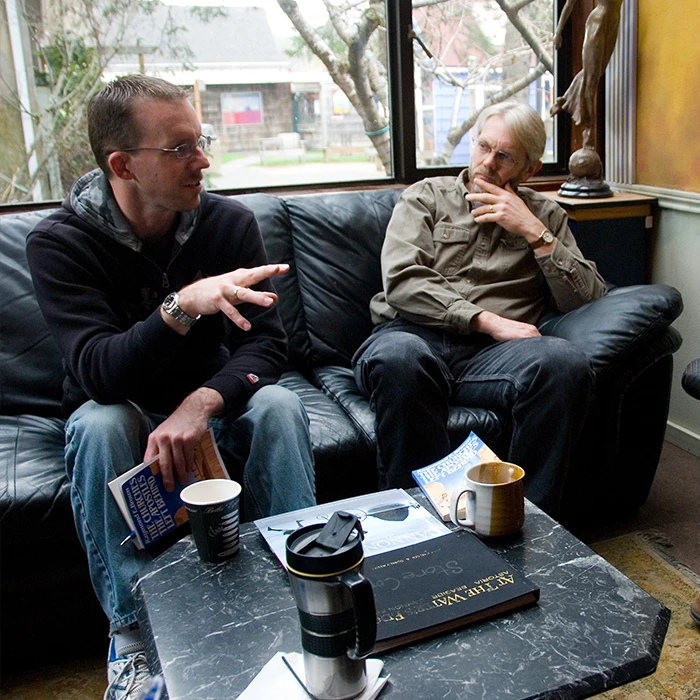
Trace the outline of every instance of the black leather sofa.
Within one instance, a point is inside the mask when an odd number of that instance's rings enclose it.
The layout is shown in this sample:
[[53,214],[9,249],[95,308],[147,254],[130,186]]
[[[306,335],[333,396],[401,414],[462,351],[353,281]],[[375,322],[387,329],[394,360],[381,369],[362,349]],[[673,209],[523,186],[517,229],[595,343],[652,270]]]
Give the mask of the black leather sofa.
[[[78,653],[79,648],[105,642],[107,627],[90,588],[84,556],[75,535],[63,462],[63,424],[59,416],[62,363],[36,304],[24,252],[25,236],[47,211],[0,216],[0,575],[0,637],[3,664],[16,664]],[[352,192],[278,197],[260,194],[239,197],[256,212],[271,261],[290,262],[292,272],[277,280],[280,309],[289,337],[289,368],[281,382],[301,395],[310,417],[320,502],[375,490],[374,414],[356,388],[349,364],[355,350],[372,329],[367,303],[381,285],[379,256],[385,229],[399,192],[393,189]],[[628,511],[643,504],[651,486],[663,441],[671,384],[672,355],[682,340],[671,324],[683,308],[679,292],[663,284],[615,288],[602,299],[564,316],[553,315],[543,326],[543,332],[562,336],[581,346],[591,358],[597,377],[596,401],[567,486],[565,518]],[[506,455],[510,429],[507,416],[470,408],[453,408],[449,421],[455,447],[472,429],[500,455]]]
[[689,363],[683,373],[681,381],[683,389],[692,397],[700,400],[700,358],[697,358]]

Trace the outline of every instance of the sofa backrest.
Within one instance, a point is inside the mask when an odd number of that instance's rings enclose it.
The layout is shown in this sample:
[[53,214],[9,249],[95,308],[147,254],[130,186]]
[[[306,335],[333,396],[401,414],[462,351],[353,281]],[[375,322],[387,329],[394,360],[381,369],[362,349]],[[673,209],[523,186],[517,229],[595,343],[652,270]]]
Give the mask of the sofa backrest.
[[289,354],[288,363],[290,367],[306,367],[310,366],[311,346],[305,323],[305,316],[300,296],[297,267],[294,257],[294,248],[288,210],[282,198],[266,194],[237,195],[235,198],[253,210],[262,233],[269,261],[273,263],[289,263],[290,271],[285,275],[274,278],[272,282],[279,296],[278,309],[288,336]]
[[290,361],[296,367],[327,365],[348,366],[355,351],[373,329],[369,311],[369,300],[382,288],[380,254],[388,222],[401,192],[394,189],[301,195],[274,198],[264,195],[252,195],[240,197],[256,214],[271,262],[288,262],[292,267],[290,274],[275,280],[280,299],[280,311],[290,338]]
[[50,334],[37,304],[25,254],[25,241],[28,234],[40,220],[51,212],[46,210],[0,216],[0,414],[5,415],[27,414],[57,416],[61,413],[62,382],[64,377],[60,350]]
[[[270,261],[290,263],[290,273],[273,280],[280,298],[279,308],[289,339],[289,366],[301,369],[330,364],[348,366],[356,349],[372,330],[368,302],[381,287],[380,253],[387,225],[400,191],[390,189],[355,192],[301,195],[282,197],[264,194],[244,195],[237,197],[254,211],[262,232]],[[63,373],[60,351],[48,330],[37,304],[25,254],[26,236],[50,210],[0,216],[0,405],[1,414],[60,415]]]

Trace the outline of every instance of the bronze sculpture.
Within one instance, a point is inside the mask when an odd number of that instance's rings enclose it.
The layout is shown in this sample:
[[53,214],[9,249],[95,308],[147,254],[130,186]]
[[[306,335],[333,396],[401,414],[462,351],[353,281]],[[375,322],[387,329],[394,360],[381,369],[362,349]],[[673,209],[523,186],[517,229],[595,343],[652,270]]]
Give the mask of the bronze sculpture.
[[[613,194],[602,178],[602,163],[595,149],[596,133],[596,100],[598,85],[612,55],[618,36],[622,0],[597,0],[596,5],[587,18],[582,53],[582,68],[574,78],[563,96],[557,98],[550,114],[554,115],[563,110],[569,113],[576,124],[582,126],[583,138],[583,147],[572,155],[569,164],[571,176],[559,191],[562,195],[578,197],[605,197]],[[564,27],[577,0],[567,0],[561,14],[554,38],[554,47],[559,48]]]

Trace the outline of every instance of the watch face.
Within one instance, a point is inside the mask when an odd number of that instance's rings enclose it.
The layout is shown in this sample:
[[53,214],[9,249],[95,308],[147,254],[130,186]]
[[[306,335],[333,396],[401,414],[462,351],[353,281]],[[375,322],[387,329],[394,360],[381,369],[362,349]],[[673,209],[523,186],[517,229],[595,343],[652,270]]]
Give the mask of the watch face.
[[164,312],[171,316],[178,322],[190,328],[200,317],[199,315],[195,318],[191,317],[182,310],[178,304],[179,298],[176,292],[168,295],[164,300],[161,306]]
[[543,239],[547,245],[554,241],[554,237],[552,233],[548,231],[545,231],[543,235]]
[[177,298],[175,294],[171,292],[164,300],[162,305],[164,310],[167,312],[170,312],[177,307]]

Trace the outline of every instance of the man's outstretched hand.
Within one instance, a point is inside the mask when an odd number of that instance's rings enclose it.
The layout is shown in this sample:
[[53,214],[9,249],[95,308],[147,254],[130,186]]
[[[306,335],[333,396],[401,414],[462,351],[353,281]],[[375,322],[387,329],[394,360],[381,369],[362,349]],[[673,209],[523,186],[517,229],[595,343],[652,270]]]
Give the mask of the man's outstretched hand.
[[[243,302],[269,307],[277,302],[277,295],[271,292],[254,290],[250,288],[260,281],[289,272],[289,264],[269,264],[253,268],[242,268],[220,275],[202,279],[178,291],[180,309],[190,316],[209,315],[222,311],[236,325],[244,331],[250,330],[251,324],[235,307]],[[163,320],[172,328],[183,335],[189,330],[162,311]]]

